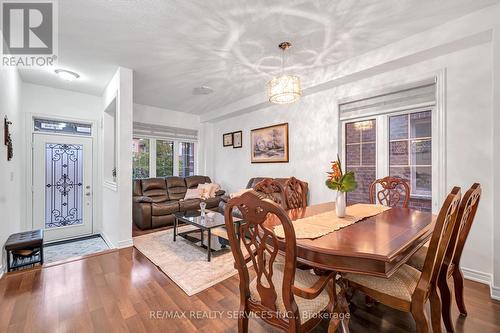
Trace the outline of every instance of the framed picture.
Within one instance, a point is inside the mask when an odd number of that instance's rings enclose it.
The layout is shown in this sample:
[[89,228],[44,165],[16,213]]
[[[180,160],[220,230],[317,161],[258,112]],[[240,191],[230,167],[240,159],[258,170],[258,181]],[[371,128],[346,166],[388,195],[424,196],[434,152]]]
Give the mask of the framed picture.
[[223,134],[223,146],[225,147],[229,146],[233,146],[233,133],[225,133],[227,134]]
[[233,148],[242,148],[242,131],[238,131],[233,133]]
[[281,124],[255,129],[251,131],[251,163],[285,163],[289,161],[288,129],[288,123]]

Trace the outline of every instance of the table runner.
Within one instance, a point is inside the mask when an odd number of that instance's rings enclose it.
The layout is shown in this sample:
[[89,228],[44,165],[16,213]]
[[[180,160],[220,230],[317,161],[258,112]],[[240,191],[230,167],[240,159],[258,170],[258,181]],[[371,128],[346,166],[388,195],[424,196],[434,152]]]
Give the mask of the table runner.
[[[378,214],[390,209],[390,207],[381,205],[365,204],[355,204],[346,208],[346,214],[344,218],[337,217],[335,210],[330,211],[301,219],[292,222],[295,230],[296,237],[297,239],[304,238],[314,239],[325,235],[355,223],[364,219]],[[279,238],[284,238],[284,233],[282,225],[274,227],[274,232]]]

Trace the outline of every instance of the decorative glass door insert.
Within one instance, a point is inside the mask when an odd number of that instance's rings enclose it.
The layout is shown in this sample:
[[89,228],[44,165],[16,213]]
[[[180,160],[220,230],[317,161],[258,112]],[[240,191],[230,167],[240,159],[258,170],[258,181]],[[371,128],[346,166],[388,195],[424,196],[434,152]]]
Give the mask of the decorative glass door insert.
[[83,222],[82,214],[83,204],[83,145],[71,144],[45,143],[46,159],[45,158],[46,183],[46,193],[45,198],[46,202],[45,225],[45,229],[82,224]]

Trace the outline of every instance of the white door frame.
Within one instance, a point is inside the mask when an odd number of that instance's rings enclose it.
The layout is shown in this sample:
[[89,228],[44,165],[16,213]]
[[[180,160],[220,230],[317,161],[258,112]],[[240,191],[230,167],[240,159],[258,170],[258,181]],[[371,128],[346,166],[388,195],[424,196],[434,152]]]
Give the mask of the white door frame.
[[[60,120],[63,122],[74,122],[91,125],[92,131],[92,135],[86,137],[91,137],[93,150],[92,181],[91,185],[93,190],[92,201],[93,208],[92,219],[92,233],[99,233],[100,226],[99,222],[99,218],[101,210],[101,187],[97,184],[101,184],[100,179],[101,174],[99,156],[100,149],[98,142],[100,130],[99,121],[95,119],[85,119],[56,115],[32,113],[26,113],[25,124],[26,139],[25,143],[26,151],[26,172],[25,176],[26,182],[26,214],[22,226],[22,230],[33,230],[33,151],[34,119],[38,118],[56,120]],[[51,133],[51,134],[63,136],[76,136],[71,134]]]

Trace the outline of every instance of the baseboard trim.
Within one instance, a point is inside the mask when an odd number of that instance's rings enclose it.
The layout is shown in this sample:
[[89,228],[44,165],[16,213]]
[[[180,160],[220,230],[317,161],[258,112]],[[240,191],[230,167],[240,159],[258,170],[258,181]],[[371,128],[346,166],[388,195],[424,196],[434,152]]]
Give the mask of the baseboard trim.
[[492,285],[492,275],[490,274],[471,269],[465,268],[461,268],[463,274],[466,279],[481,283],[486,284],[491,287]]
[[495,300],[500,301],[500,287],[492,286],[491,287],[491,298]]
[[128,240],[123,240],[118,242],[118,248],[124,248],[133,246],[133,240],[131,239],[126,239]]
[[101,232],[100,234],[104,241],[107,243],[110,248],[110,249],[114,249],[119,248],[117,249],[125,248],[133,246],[133,242],[132,238],[120,241],[115,245],[115,243],[113,243],[105,233]]
[[107,236],[105,233],[101,232],[100,235],[105,242],[108,246],[110,249],[114,249],[117,248],[111,241]]

